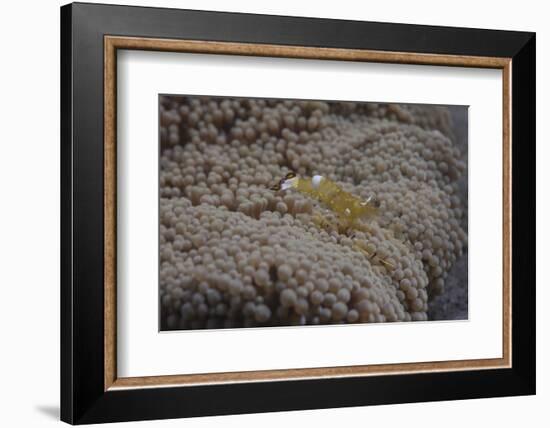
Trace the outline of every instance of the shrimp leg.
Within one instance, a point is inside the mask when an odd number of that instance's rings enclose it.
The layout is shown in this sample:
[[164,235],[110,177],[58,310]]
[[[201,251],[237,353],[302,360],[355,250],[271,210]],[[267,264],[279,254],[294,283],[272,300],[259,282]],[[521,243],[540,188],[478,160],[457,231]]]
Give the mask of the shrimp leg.
[[357,240],[354,240],[353,248],[364,254],[368,259],[377,262],[387,268],[395,269],[395,265],[386,259],[379,256],[376,252],[372,252],[367,249],[364,245]]

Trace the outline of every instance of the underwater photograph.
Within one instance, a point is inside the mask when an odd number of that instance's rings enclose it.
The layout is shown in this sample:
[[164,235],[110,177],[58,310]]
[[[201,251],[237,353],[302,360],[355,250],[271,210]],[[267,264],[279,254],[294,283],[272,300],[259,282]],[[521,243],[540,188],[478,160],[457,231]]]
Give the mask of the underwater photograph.
[[296,326],[423,321],[468,320],[468,106],[174,95],[159,95],[159,330],[180,330]]

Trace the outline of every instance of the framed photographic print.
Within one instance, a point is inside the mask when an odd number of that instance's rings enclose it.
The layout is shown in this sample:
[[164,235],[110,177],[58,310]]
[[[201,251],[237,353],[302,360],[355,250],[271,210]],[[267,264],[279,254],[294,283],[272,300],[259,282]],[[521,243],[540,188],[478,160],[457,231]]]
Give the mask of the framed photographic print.
[[535,394],[535,35],[531,33],[75,3],[61,8],[62,165],[61,418],[73,424]]

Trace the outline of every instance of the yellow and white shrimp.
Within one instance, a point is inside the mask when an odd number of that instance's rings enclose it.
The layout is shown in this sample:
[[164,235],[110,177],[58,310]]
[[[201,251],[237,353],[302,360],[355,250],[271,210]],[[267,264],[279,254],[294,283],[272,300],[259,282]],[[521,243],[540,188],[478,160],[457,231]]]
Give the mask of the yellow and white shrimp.
[[[324,176],[316,175],[310,178],[301,178],[291,171],[276,185],[271,188],[275,191],[285,191],[291,189],[318,200],[337,216],[338,222],[335,228],[333,223],[319,214],[314,215],[313,220],[319,226],[325,228],[329,227],[334,228],[340,233],[356,237],[352,230],[369,230],[364,221],[372,219],[378,215],[379,209],[371,196],[364,200],[344,190],[337,184]],[[360,251],[370,259],[375,260],[386,267],[394,267],[392,263],[380,257],[376,253],[368,250],[366,244],[354,239],[354,248]]]

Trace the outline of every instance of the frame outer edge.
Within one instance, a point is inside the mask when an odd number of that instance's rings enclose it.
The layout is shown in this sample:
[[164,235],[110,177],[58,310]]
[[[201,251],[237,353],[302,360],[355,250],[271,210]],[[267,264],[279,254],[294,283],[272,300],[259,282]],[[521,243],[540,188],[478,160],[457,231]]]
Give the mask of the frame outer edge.
[[536,388],[536,221],[536,54],[536,33],[531,33],[528,40],[512,59],[512,109],[515,114],[512,117],[512,168],[514,176],[512,183],[512,237],[513,241],[512,259],[515,264],[512,269],[513,315],[512,322],[513,346],[513,370],[518,377],[523,394],[536,394]]
[[73,248],[72,244],[73,234],[73,221],[72,202],[73,180],[72,137],[73,83],[72,64],[73,60],[72,5],[68,4],[60,8],[60,20],[61,24],[60,39],[60,104],[61,110],[60,118],[61,140],[60,144],[61,168],[61,191],[60,206],[61,252],[60,256],[61,286],[60,318],[61,324],[60,347],[60,420],[69,423],[74,423],[74,403],[73,324],[73,273],[72,269],[73,261]]
[[[490,29],[387,22],[365,21],[348,19],[315,18],[303,16],[275,15],[176,8],[172,7],[150,7],[109,4],[74,3],[77,10],[82,11],[91,23],[100,19],[103,29],[114,27],[116,31],[108,31],[104,34],[127,36],[157,37],[158,32],[152,20],[146,19],[145,15],[155,16],[165,24],[160,37],[167,39],[174,38],[178,39],[220,41],[239,43],[265,43],[266,38],[271,40],[266,43],[298,47],[302,46],[389,51],[393,52],[396,44],[408,45],[402,53],[435,53],[449,55],[454,55],[509,58],[514,56],[529,39],[531,32],[511,31]],[[206,20],[210,21],[215,29],[204,29],[200,22]],[[275,24],[283,30],[270,34],[265,31]],[[118,25],[113,21],[118,18],[124,18],[124,25]],[[179,26],[184,26],[185,30],[179,30]],[[432,37],[425,37],[428,31]],[[135,26],[139,26],[140,30],[135,31]],[[386,36],[390,29],[391,37]],[[484,43],[478,42],[483,37]]]

